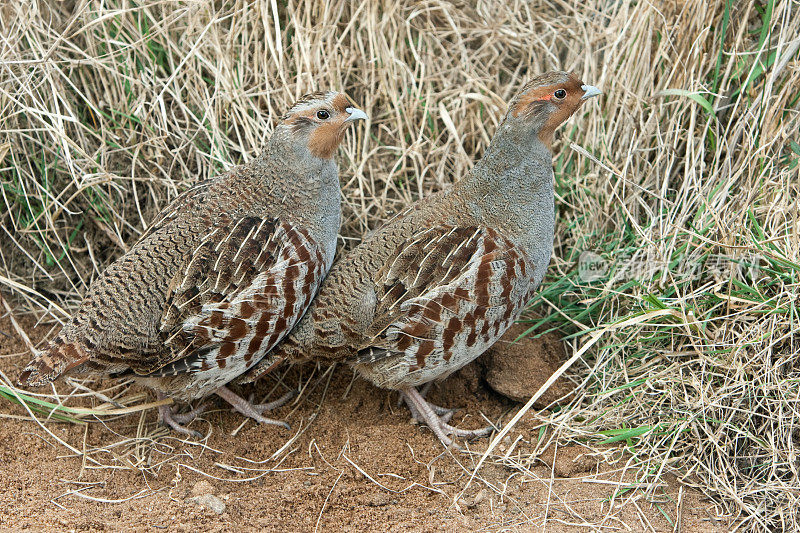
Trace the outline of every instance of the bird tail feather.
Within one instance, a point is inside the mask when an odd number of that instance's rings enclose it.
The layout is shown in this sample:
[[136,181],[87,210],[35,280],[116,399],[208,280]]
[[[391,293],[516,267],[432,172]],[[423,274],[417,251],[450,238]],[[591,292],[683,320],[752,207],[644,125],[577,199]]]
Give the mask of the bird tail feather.
[[81,365],[89,360],[89,353],[80,345],[73,342],[65,342],[58,338],[28,364],[21,374],[18,380],[20,385],[35,386],[41,386],[49,383],[68,371]]

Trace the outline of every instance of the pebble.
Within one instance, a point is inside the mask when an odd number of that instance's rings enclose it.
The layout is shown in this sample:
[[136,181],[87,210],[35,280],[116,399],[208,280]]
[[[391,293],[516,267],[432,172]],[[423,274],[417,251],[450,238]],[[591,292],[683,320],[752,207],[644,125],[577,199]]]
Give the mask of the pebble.
[[214,488],[209,481],[204,479],[195,483],[191,491],[192,496],[197,496],[214,493]]
[[[516,324],[488,351],[486,381],[497,392],[517,402],[526,403],[562,364],[567,358],[565,346],[558,336],[551,333],[535,339],[526,337],[513,344],[511,343],[527,330],[527,324]],[[541,409],[567,395],[574,389],[574,385],[562,376],[533,404],[535,408]]]
[[212,494],[205,494],[198,496],[192,497],[186,500],[206,508],[218,514],[224,513],[226,509],[225,503],[218,497]]

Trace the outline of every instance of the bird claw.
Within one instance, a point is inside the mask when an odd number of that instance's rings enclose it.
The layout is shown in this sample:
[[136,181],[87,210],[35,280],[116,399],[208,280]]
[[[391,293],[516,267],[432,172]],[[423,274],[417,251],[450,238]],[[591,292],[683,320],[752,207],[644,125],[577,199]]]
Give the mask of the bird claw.
[[207,409],[208,405],[204,403],[186,413],[178,413],[172,412],[171,415],[172,419],[178,423],[183,425],[189,423],[195,419]]
[[241,413],[253,419],[257,422],[261,424],[271,424],[279,426],[284,428],[291,431],[291,426],[285,421],[272,419],[270,418],[264,417],[259,414],[251,414]]
[[192,430],[183,425],[193,421],[206,407],[204,404],[187,413],[181,414],[173,413],[172,406],[166,405],[159,406],[159,418],[161,423],[179,433],[195,437],[200,440],[204,439],[204,435],[198,431]]
[[254,394],[250,394],[248,401],[256,411],[258,411],[260,414],[266,411],[272,410],[282,406],[294,397],[299,391],[295,389],[292,389],[273,402],[269,402],[264,404],[252,404],[254,398]]
[[262,416],[262,412],[277,408],[284,404],[293,397],[296,391],[293,390],[285,394],[278,400],[264,404],[252,404],[253,395],[248,401],[223,386],[215,392],[233,406],[233,410],[262,424],[271,424],[280,426],[290,430],[292,428],[287,422],[273,419]]
[[454,410],[451,410],[447,412],[442,414],[438,413],[435,414],[439,415],[439,417],[441,422],[445,424],[447,424],[452,418],[455,412]]
[[495,428],[491,426],[474,430],[459,429],[448,424],[455,411],[430,404],[422,396],[415,388],[409,387],[402,390],[401,393],[416,420],[425,423],[439,439],[445,447],[454,447],[460,450],[461,446],[454,442],[449,436],[465,438],[475,438],[489,435]]

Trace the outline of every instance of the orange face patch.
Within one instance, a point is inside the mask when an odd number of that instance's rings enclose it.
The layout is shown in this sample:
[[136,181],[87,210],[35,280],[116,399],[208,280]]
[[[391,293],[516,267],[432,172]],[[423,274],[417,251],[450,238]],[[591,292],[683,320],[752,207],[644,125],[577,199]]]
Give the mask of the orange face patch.
[[344,137],[344,129],[343,124],[344,118],[321,124],[316,127],[309,136],[308,147],[310,152],[316,157],[327,159],[332,157]]
[[[346,125],[345,120],[350,116],[345,109],[355,106],[351,99],[344,93],[338,93],[327,103],[319,102],[319,104],[301,111],[297,110],[284,118],[284,124],[291,127],[295,131],[307,128],[311,129],[308,139],[308,148],[315,157],[326,159],[331,158],[343,139]],[[317,113],[324,109],[329,112],[330,117],[326,119],[318,118]]]
[[334,98],[332,102],[332,106],[336,111],[344,113],[347,107],[355,107],[354,103],[349,99],[347,95],[343,93],[338,93]]
[[[515,117],[522,115],[534,115],[538,112],[547,112],[548,116],[538,135],[539,139],[547,146],[551,146],[555,129],[572,115],[580,106],[584,92],[581,88],[583,84],[573,73],[566,82],[535,87],[523,93],[518,97],[511,110],[511,115]],[[561,88],[568,94],[562,99],[555,98],[554,93]],[[538,109],[545,101],[556,106],[555,111],[550,107],[545,107]]]

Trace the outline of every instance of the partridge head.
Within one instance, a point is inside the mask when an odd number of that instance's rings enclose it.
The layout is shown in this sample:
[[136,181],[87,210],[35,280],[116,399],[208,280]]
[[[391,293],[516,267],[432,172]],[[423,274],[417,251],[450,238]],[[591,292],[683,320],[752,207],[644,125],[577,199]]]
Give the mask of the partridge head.
[[283,117],[279,129],[285,129],[298,143],[298,148],[305,147],[308,156],[323,159],[331,159],[343,139],[348,125],[357,120],[364,120],[368,118],[366,114],[355,106],[346,94],[331,92],[327,93],[311,93],[299,99]]
[[550,149],[556,128],[576,112],[583,102],[602,93],[595,87],[584,84],[575,76],[561,72],[550,72],[537,77],[526,84],[517,96],[511,100],[505,122],[509,128],[517,128],[534,132],[541,143]]
[[[253,366],[287,334],[306,310],[333,260],[340,217],[338,169],[332,158],[348,125],[367,116],[343,93],[328,92],[305,95],[285,114],[269,140],[266,150],[250,163],[190,188],[164,209],[137,242],[94,281],[77,311],[47,348],[31,361],[19,379],[25,385],[43,385],[66,373],[81,372],[131,377],[156,391],[158,396],[186,402],[215,393],[230,402],[236,410],[261,422],[274,422],[261,414],[274,404],[252,405],[224,385]],[[179,415],[166,406],[159,411],[163,421],[179,432],[192,433],[185,426],[199,411]]]

